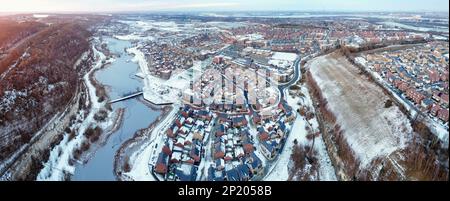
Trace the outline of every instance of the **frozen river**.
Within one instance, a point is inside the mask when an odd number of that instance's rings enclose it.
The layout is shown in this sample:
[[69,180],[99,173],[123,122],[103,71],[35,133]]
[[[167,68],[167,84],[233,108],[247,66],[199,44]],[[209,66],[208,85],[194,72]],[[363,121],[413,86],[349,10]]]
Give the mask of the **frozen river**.
[[[132,137],[136,131],[147,127],[160,115],[160,111],[152,110],[137,99],[135,98],[113,104],[113,109],[125,108],[123,122],[120,128],[109,137],[105,145],[99,148],[93,156],[86,164],[77,166],[75,173],[72,177],[72,180],[116,180],[113,171],[114,157],[121,144]],[[109,49],[112,53],[121,55],[113,63],[95,74],[96,79],[103,84],[108,86],[108,93],[111,99],[115,99],[130,91],[134,91],[138,88],[142,88],[141,80],[135,76],[139,67],[137,63],[129,62],[133,57],[124,51],[133,45],[128,41],[124,41],[111,38],[105,38]]]

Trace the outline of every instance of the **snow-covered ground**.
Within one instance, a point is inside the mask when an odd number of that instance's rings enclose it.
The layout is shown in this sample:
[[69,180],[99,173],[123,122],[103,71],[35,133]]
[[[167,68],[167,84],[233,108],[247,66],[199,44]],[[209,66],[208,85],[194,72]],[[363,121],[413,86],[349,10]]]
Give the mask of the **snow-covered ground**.
[[264,36],[263,35],[254,33],[254,34],[238,35],[236,37],[237,40],[251,40],[249,41],[260,40],[264,38]]
[[[390,90],[396,100],[401,103],[410,114],[412,116],[416,116],[417,114],[415,107],[412,102],[403,97],[401,97],[394,91],[392,91],[393,86],[390,84],[380,76],[380,74],[374,71],[368,67],[367,62],[363,57],[356,57],[355,59],[357,63],[358,63],[365,67],[371,74],[374,77],[376,81],[382,84],[386,89]],[[443,124],[438,121],[431,119],[433,118],[426,117],[425,122],[432,132],[434,134],[441,140],[443,141],[444,147],[448,147],[449,141],[449,133],[448,131]]]
[[425,27],[421,27],[413,26],[408,25],[396,22],[388,21],[384,22],[381,22],[381,24],[392,27],[396,28],[397,27],[419,31],[425,32],[434,31],[438,32],[449,33],[449,31],[448,27],[440,26],[436,26],[432,28]]
[[[194,61],[193,65],[190,69],[184,70],[176,74],[172,75],[170,79],[164,82],[164,85],[171,87],[169,88],[179,89],[180,91],[181,92],[185,90],[189,87],[190,81],[190,79],[195,80],[199,79],[202,74],[203,70],[203,69],[206,65],[207,62],[199,61]],[[192,78],[189,76],[191,70],[192,72]]]
[[150,41],[154,40],[154,37],[150,36],[142,36],[138,34],[134,33],[133,34],[123,35],[116,35],[113,37],[119,40],[126,40],[124,41],[131,40],[135,40],[144,41],[148,40]]
[[131,170],[124,174],[133,180],[138,181],[154,181],[156,180],[152,174],[149,165],[153,165],[157,159],[158,153],[161,153],[157,150],[162,149],[163,143],[162,143],[165,136],[165,132],[171,124],[179,110],[179,106],[175,105],[174,104],[173,108],[167,116],[152,130],[150,135],[148,139],[145,139],[145,143],[141,146],[139,150],[133,153],[130,157]]
[[[101,68],[104,62],[113,62],[113,59],[106,60],[106,56],[100,52],[93,46],[92,48],[97,58],[96,62],[92,69],[83,77],[83,79],[88,89],[91,106],[91,110],[86,118],[82,117],[83,112],[78,113],[77,119],[83,119],[81,123],[72,125],[71,129],[74,130],[78,128],[78,135],[70,141],[69,138],[69,134],[65,133],[63,140],[51,150],[49,160],[44,164],[44,168],[40,171],[37,177],[37,180],[63,180],[66,173],[73,174],[75,170],[75,166],[70,165],[69,162],[72,156],[73,150],[79,147],[86,138],[83,134],[89,127],[93,121],[95,123],[94,116],[102,107],[103,109],[107,101],[99,102],[95,92],[96,89],[90,81],[89,76],[92,73],[97,69]],[[113,124],[112,117],[112,113],[109,113],[106,121],[96,125],[105,130]]]
[[155,29],[163,31],[172,32],[177,32],[182,31],[182,26],[173,21],[157,21],[149,20],[141,21],[143,20],[137,21],[123,21],[123,20],[119,22],[121,22],[129,25],[142,31],[143,32],[151,29]]
[[298,55],[294,53],[282,52],[275,52],[272,56],[271,58],[277,60],[296,61],[295,60],[297,59]]
[[291,156],[293,148],[294,143],[294,139],[306,139],[305,122],[298,114],[292,128],[292,131],[287,139],[284,150],[282,152],[277,158],[274,162],[274,165],[270,168],[268,173],[263,180],[268,181],[285,181],[289,178],[289,174],[288,165],[291,160]]
[[136,23],[138,27],[143,28],[141,29],[148,30],[153,28],[165,31],[176,32],[181,31],[181,30],[178,25],[178,24],[173,21],[160,22],[144,21],[137,21]]
[[214,21],[209,21],[211,22],[206,22],[207,25],[211,25],[215,27],[217,27],[223,29],[229,29],[241,27],[245,26],[249,23],[245,22],[230,22]]
[[[208,176],[209,176],[208,168],[212,166],[214,164],[214,160],[212,156],[212,152],[213,153],[211,149],[213,146],[214,141],[212,137],[213,133],[209,133],[204,136],[204,137],[203,141],[208,143],[203,147],[205,151],[204,157],[202,158],[198,168],[197,176],[196,180],[199,181],[206,181]],[[215,121],[213,119],[208,125],[210,128],[214,126],[213,125]]]
[[[318,152],[317,157],[319,161],[319,174],[320,180],[327,181],[336,181],[337,179],[334,168],[331,161],[327,151],[325,145],[322,135],[321,135],[315,139],[314,150]],[[300,102],[304,105],[314,110],[313,103],[309,94],[308,90],[305,86],[301,86],[301,93],[305,95],[305,97],[300,99]],[[312,118],[314,119],[309,120],[311,127],[314,131],[319,131],[319,125],[316,117]],[[292,98],[288,95],[288,102],[291,106],[294,101],[298,101],[296,99],[292,100]],[[305,139],[300,139],[300,143],[306,143]]]
[[295,60],[297,59],[298,55],[294,53],[279,52],[275,52],[270,59],[268,63],[275,66],[283,68],[287,68],[292,66]]
[[165,80],[155,76],[151,75],[148,66],[147,60],[146,60],[143,52],[139,50],[139,46],[127,49],[128,52],[134,55],[133,61],[139,64],[140,69],[139,76],[143,78],[144,82],[144,88],[143,86],[144,95],[144,99],[145,99],[155,104],[162,104],[179,103],[181,99],[182,92],[189,87],[190,79],[189,71],[193,72],[192,80],[198,79],[201,75],[206,63],[201,61],[194,61],[194,65],[190,68],[186,70],[183,70],[177,74],[174,74],[169,80]]
[[33,17],[36,18],[46,18],[50,16],[46,14],[45,14],[33,14]]
[[[291,160],[292,162],[291,156],[294,144],[294,141],[296,138],[299,144],[307,145],[311,146],[313,141],[309,141],[306,137],[308,133],[306,129],[308,125],[308,121],[304,117],[297,113],[297,116],[294,122],[290,133],[283,151],[278,158],[274,165],[269,171],[264,180],[269,181],[286,181],[289,176],[289,172],[288,167]],[[320,180],[327,181],[333,181],[337,180],[333,166],[327,152],[322,136],[321,135],[315,139],[314,150],[318,153],[317,156],[319,164],[319,176]],[[302,106],[307,106],[312,108],[312,102],[309,96],[309,93],[306,87],[302,86],[300,91],[306,96],[302,98],[300,97],[292,97],[291,95],[287,95],[287,102],[293,109],[295,111]],[[318,131],[318,123],[315,117],[309,121],[313,130]]]
[[[397,93],[393,92],[392,93],[393,95],[396,100],[402,103],[403,103],[403,105],[409,113],[413,116],[417,115],[416,114],[416,111],[412,107],[410,103],[405,102],[404,98],[400,97]],[[377,81],[380,83],[386,87],[384,88],[390,89],[391,87],[381,76],[381,75],[375,72],[371,69],[367,68],[367,69],[370,73],[375,79]],[[360,57],[356,57],[358,58],[355,58],[356,62],[366,67],[367,67],[367,62],[364,58]]]
[[174,103],[174,101],[178,99],[179,95],[177,90],[172,90],[167,86],[163,84],[166,81],[160,78],[152,76],[148,68],[148,64],[146,60],[143,52],[139,50],[139,46],[126,49],[130,53],[135,55],[132,61],[138,63],[142,74],[144,75],[144,85],[143,90],[144,94],[144,99],[145,99],[155,104],[163,104]]
[[361,167],[365,167],[374,159],[381,156],[387,156],[391,153],[404,147],[412,132],[412,128],[407,117],[401,112],[397,106],[392,106],[386,109],[384,106],[385,101],[389,99],[378,86],[364,79],[358,74],[357,69],[342,57],[334,58],[334,55],[326,55],[312,60],[310,69],[312,76],[317,83],[323,94],[324,99],[328,102],[327,107],[336,117],[337,121],[344,133],[344,137],[361,162]]

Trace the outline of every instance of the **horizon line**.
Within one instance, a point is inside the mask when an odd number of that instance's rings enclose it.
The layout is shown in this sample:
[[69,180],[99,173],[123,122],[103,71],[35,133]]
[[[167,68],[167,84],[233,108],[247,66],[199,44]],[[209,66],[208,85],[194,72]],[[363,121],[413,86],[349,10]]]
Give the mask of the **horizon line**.
[[109,11],[105,10],[93,11],[84,10],[74,11],[0,11],[0,13],[7,14],[93,14],[97,13],[101,14],[130,13],[199,13],[203,12],[220,13],[228,13],[261,12],[272,12],[276,13],[291,12],[308,13],[306,12],[319,13],[387,13],[428,13],[430,12],[445,13],[449,14],[449,10],[387,10],[319,10],[315,9],[307,10],[221,10],[223,11],[213,10],[166,10],[162,9],[160,10],[113,10]]

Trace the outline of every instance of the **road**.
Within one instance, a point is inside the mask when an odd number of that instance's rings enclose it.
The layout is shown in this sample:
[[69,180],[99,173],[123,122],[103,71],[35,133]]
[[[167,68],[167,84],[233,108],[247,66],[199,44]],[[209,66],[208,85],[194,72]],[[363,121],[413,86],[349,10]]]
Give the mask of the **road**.
[[[296,83],[299,79],[301,75],[300,68],[300,64],[301,58],[298,58],[294,63],[295,72],[294,73],[294,77],[288,82],[284,84],[280,84],[278,87],[279,91],[280,89],[280,94],[281,98],[284,98],[284,95],[286,88]],[[267,163],[264,169],[265,172],[263,177],[262,180],[265,180],[271,173],[275,168],[280,159],[280,157],[283,151],[285,151],[286,146],[283,146],[281,150],[279,150],[278,156],[273,160],[267,160]],[[287,139],[284,143],[288,143]],[[290,135],[289,136],[285,138],[288,139]]]
[[289,82],[282,84],[279,85],[278,88],[280,92],[282,99],[284,96],[284,90],[288,87],[296,83],[300,77],[301,76],[300,69],[300,64],[301,58],[298,58],[298,59],[294,61],[294,76]]

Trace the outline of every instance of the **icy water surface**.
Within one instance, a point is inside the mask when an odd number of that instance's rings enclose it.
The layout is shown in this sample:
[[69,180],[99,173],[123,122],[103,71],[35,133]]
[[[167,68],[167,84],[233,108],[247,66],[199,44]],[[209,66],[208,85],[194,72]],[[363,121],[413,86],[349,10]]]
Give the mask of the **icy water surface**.
[[[145,128],[159,116],[160,112],[151,109],[135,98],[113,104],[113,109],[125,108],[125,112],[122,126],[110,136],[107,142],[103,147],[99,148],[92,158],[86,164],[77,166],[75,173],[72,177],[72,180],[115,180],[113,169],[114,157],[121,144],[132,137],[137,130]],[[106,38],[109,48],[111,52],[120,54],[112,64],[101,70],[96,73],[96,79],[103,84],[108,86],[108,92],[111,100],[142,87],[142,82],[135,75],[139,67],[137,63],[131,62],[132,56],[125,53],[125,48],[130,47],[132,44],[128,41],[123,41],[112,38]]]

